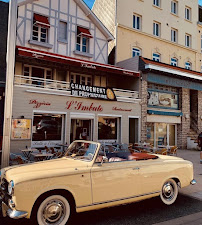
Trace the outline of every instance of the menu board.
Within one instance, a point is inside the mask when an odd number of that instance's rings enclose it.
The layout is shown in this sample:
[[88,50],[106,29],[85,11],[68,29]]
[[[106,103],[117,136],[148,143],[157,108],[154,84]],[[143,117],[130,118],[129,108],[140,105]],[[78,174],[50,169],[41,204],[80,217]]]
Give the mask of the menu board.
[[12,130],[11,139],[31,139],[31,119],[12,119]]

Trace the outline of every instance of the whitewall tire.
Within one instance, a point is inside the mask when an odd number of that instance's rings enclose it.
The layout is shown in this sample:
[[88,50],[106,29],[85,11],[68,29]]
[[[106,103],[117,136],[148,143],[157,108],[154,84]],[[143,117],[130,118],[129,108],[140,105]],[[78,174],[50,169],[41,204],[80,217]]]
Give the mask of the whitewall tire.
[[71,213],[70,206],[70,205],[68,201],[64,196],[58,195],[51,195],[43,200],[40,204],[38,210],[37,208],[36,219],[38,224],[41,225],[65,225],[68,221],[70,217],[70,211]]
[[164,204],[169,205],[173,204],[177,198],[178,194],[178,187],[176,182],[172,179],[169,179],[163,184],[160,196],[161,199]]

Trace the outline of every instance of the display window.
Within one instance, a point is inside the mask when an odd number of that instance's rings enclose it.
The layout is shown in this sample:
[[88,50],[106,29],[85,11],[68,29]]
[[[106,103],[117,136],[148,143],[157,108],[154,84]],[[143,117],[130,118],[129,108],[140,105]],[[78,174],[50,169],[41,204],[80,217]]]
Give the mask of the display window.
[[63,115],[59,114],[55,114],[39,113],[34,113],[33,120],[32,140],[33,141],[51,141],[55,140],[62,141],[62,137],[63,119]]
[[98,117],[98,139],[101,140],[117,140],[118,138],[118,118],[108,117]]

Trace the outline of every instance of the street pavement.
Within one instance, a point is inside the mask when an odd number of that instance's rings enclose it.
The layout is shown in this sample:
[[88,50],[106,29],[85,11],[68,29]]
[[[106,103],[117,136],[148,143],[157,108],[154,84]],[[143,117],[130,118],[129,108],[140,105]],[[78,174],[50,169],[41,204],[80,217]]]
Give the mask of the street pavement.
[[[160,225],[202,225],[202,198],[201,194],[202,190],[202,164],[200,164],[200,151],[178,150],[178,156],[191,161],[194,163],[194,177],[197,181],[196,185],[187,187],[181,190],[178,197],[176,201],[173,205],[169,206],[164,205],[158,197],[135,203],[126,205],[94,211],[77,214],[74,216],[68,225],[153,225],[151,224]],[[29,220],[24,219],[20,220],[12,220],[8,218],[3,218],[0,214],[0,225],[25,225],[29,224],[32,225]]]

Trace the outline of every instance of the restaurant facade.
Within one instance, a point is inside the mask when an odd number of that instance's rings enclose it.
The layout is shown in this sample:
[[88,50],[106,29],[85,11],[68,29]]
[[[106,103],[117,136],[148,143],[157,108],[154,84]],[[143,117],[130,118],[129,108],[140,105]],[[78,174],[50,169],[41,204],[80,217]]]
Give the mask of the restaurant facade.
[[139,95],[139,73],[133,70],[125,69],[107,64],[108,56],[108,42],[114,38],[90,10],[82,1],[59,1],[53,1],[38,1],[19,7],[18,20],[14,90],[12,122],[11,151],[16,152],[27,147],[44,148],[45,146],[52,147],[56,147],[60,144],[70,144],[73,140],[80,139],[105,142],[111,142],[132,143],[140,141],[141,123],[141,107]]

